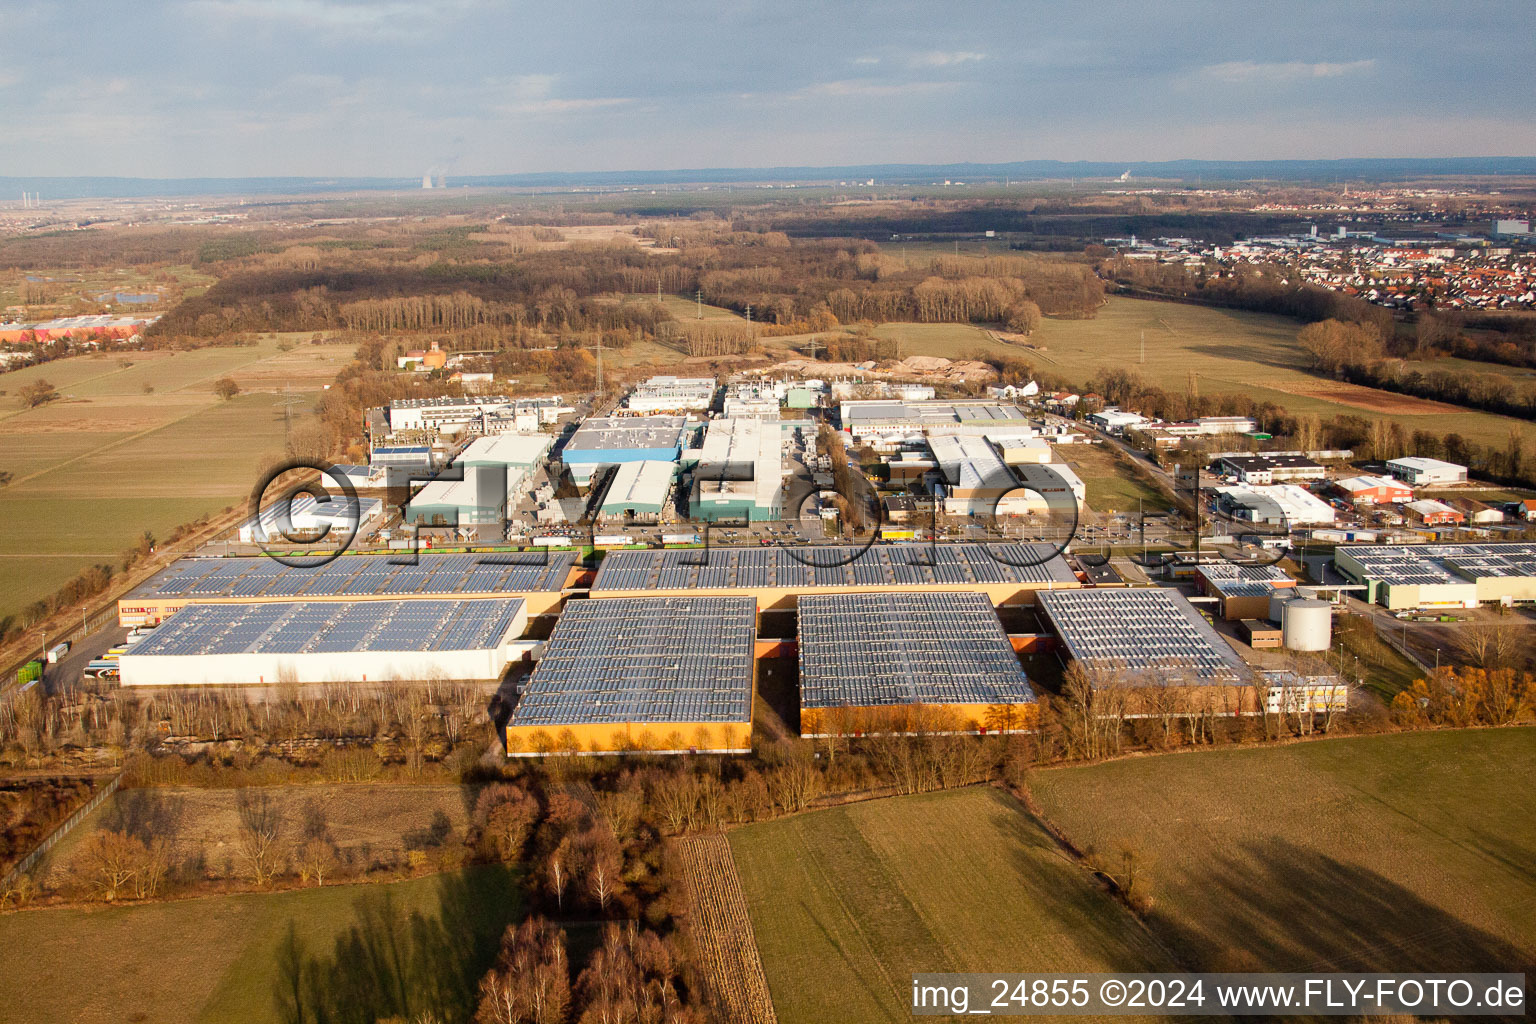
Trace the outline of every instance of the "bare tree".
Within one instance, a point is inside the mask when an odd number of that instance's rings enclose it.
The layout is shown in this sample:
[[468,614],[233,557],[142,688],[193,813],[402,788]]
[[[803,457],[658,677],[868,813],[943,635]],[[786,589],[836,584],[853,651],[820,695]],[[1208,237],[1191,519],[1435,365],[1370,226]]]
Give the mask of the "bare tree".
[[256,885],[267,885],[279,869],[283,858],[281,838],[282,820],[275,803],[268,794],[242,790],[237,796],[237,811],[239,819],[238,848]]

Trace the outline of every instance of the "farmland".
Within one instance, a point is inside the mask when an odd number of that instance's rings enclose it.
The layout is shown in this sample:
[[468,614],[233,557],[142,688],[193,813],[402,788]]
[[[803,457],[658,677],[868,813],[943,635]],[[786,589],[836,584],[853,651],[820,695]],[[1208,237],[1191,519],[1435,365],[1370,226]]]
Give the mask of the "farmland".
[[[1516,419],[1354,385],[1309,373],[1310,358],[1296,340],[1301,324],[1287,317],[1112,296],[1092,319],[1045,319],[1026,345],[1005,341],[977,325],[950,323],[884,323],[874,328],[874,338],[897,343],[900,357],[919,355],[962,359],[979,355],[1006,356],[1033,364],[1040,373],[1058,375],[1080,388],[1101,371],[1126,370],[1159,387],[1183,393],[1194,371],[1200,395],[1243,394],[1278,405],[1292,414],[1314,414],[1325,418],[1343,414],[1400,421],[1409,432],[1421,429],[1440,434],[1457,431],[1469,440],[1502,445],[1513,427],[1536,441],[1536,427]],[[764,346],[777,357],[805,347],[805,338],[764,338]],[[1452,369],[1460,360],[1439,360],[1425,366]]]
[[[409,931],[415,942],[426,944],[414,966],[437,975],[397,979],[417,1007],[431,1006],[430,984],[452,993],[472,987],[489,964],[502,930],[521,915],[516,874],[501,867],[476,867],[446,874],[374,886],[335,886],[275,893],[226,895],[110,909],[39,909],[0,916],[0,976],[6,979],[5,1019],[11,1024],[43,1022],[199,1021],[260,1024],[279,1021],[273,988],[282,980],[282,956],[291,924],[298,942],[299,959],[330,971],[329,983],[373,987],[397,980],[389,975],[362,977],[370,963],[329,960],[337,939],[354,931],[363,943],[399,940]],[[423,927],[411,928],[414,914],[420,914]],[[89,984],[81,983],[82,971],[89,971]]]
[[1136,852],[1142,894],[1152,901],[1150,925],[1191,966],[1211,969],[1295,971],[1529,970],[1536,960],[1536,828],[1529,811],[1530,780],[1536,777],[1536,729],[1519,728],[1349,738],[1281,747],[1171,755],[1036,772],[1029,785],[1047,817],[1081,848],[1112,852],[1127,844]]
[[[1041,350],[1022,353],[1043,371],[1054,371],[1081,385],[1100,370],[1127,370],[1162,388],[1183,392],[1193,371],[1202,395],[1240,392],[1281,406],[1293,414],[1389,416],[1409,430],[1458,431],[1470,440],[1503,445],[1512,426],[1536,440],[1536,428],[1518,420],[1335,381],[1306,372],[1310,360],[1296,340],[1300,324],[1284,317],[1114,296],[1091,320],[1045,320],[1030,341]],[[1141,361],[1142,336],[1147,354]]]
[[[0,572],[13,584],[0,599],[2,617],[51,592],[91,563],[113,562],[147,530],[161,538],[177,525],[247,499],[262,458],[282,454],[286,430],[304,424],[315,396],[352,355],[345,346],[298,346],[283,352],[277,339],[268,338],[254,346],[75,357],[0,375],[7,397],[0,397],[0,469],[11,474],[11,482],[0,490]],[[28,410],[14,396],[20,387],[40,379],[56,385],[60,399]],[[212,382],[225,375],[237,380],[243,392],[226,403],[213,394]]]
[[773,1024],[776,1020],[759,954],[753,939],[749,912],[726,838],[718,832],[675,840],[674,847],[681,864],[688,895],[690,930],[701,955],[703,969],[722,1004],[728,1009],[729,1019],[740,1024]]
[[728,834],[778,1017],[785,1024],[839,1020],[867,1022],[909,1020],[908,993],[913,971],[1156,970],[1170,963],[1131,915],[1095,887],[1088,874],[1069,862],[1016,802],[996,789],[972,788],[844,806],[734,830]]

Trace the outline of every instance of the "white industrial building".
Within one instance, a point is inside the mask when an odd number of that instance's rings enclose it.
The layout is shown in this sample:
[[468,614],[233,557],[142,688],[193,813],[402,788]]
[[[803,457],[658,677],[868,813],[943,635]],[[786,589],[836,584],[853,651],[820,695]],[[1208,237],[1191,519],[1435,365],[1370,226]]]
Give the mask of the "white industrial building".
[[319,501],[312,494],[302,493],[269,505],[240,525],[237,530],[238,541],[245,544],[300,542],[311,542],[322,539],[347,540],[352,536],[363,534],[382,517],[382,501],[374,498],[350,499],[342,495],[334,495],[325,501]]
[[1387,461],[1386,466],[1391,475],[1414,486],[1434,485],[1464,482],[1468,479],[1467,467],[1436,459],[1420,457],[1403,457]]
[[844,401],[839,408],[841,428],[856,442],[881,447],[894,447],[904,443],[916,443],[927,437],[946,435],[984,435],[1003,432],[1022,434],[1031,430],[1025,413],[1017,407],[992,401],[931,401],[909,402],[889,400]]
[[522,598],[483,600],[376,600],[189,605],[170,616],[149,636],[120,656],[121,684],[127,686],[174,686],[446,680],[499,680],[510,662],[531,651],[531,645],[519,641],[527,626],[527,610]]
[[1059,463],[1044,464],[1021,464],[1014,468],[1020,482],[1019,487],[1040,496],[1037,502],[1032,495],[1016,493],[1011,497],[1029,499],[1033,511],[1065,509],[1068,494],[1080,509],[1086,502],[1086,485],[1069,466]]
[[1292,527],[1307,525],[1331,525],[1336,519],[1335,510],[1329,503],[1315,496],[1304,487],[1293,483],[1216,488],[1222,510],[1235,518],[1262,524]]
[[697,458],[689,504],[690,517],[703,520],[732,519],[755,521],[778,519],[782,511],[783,448],[779,423],[750,418],[721,418],[709,422]]
[[616,466],[598,510],[599,516],[607,518],[622,518],[642,522],[655,523],[671,502],[677,467],[674,463],[662,461],[625,462]]
[[676,413],[708,410],[712,404],[717,385],[715,378],[683,378],[671,375],[657,375],[636,386],[625,400],[625,408],[635,414]]
[[452,478],[432,480],[412,498],[406,510],[406,521],[426,525],[483,525],[502,522],[509,505],[517,504],[530,488],[534,475],[552,446],[554,438],[548,434],[503,434],[476,438],[455,460]]
[[486,396],[482,397],[449,397],[395,400],[390,403],[389,412],[390,429],[397,432],[402,431],[440,429],[480,423],[485,415],[508,406],[514,401],[506,396]]
[[1109,407],[1091,414],[1087,418],[1089,422],[1112,434],[1119,434],[1130,428],[1134,428],[1151,422],[1147,418],[1138,414],[1113,407]]
[[940,435],[929,438],[928,443],[945,483],[944,512],[950,515],[993,515],[1004,511],[998,507],[1004,496],[1018,488],[1018,482],[995,447],[985,437],[961,435]]

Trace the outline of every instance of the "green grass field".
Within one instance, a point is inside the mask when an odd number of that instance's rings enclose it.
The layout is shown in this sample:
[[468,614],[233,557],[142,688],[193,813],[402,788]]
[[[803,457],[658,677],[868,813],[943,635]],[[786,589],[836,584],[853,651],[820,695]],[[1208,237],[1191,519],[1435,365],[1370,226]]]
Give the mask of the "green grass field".
[[733,830],[729,836],[779,1020],[784,1023],[907,1021],[913,971],[1157,970],[1168,963],[1129,913],[1096,888],[1087,873],[1069,862],[1015,800],[992,788],[973,788],[845,806]]
[[[147,529],[162,539],[177,525],[247,500],[262,458],[282,454],[286,429],[306,422],[322,384],[330,381],[352,354],[347,346],[300,346],[284,352],[271,337],[255,346],[71,358],[0,375],[0,469],[12,474],[0,494],[0,571],[11,585],[0,596],[0,618],[53,591],[85,567],[98,562],[114,562]],[[57,387],[63,397],[42,407],[26,410],[14,396],[22,384],[45,379]],[[243,393],[226,403],[213,394],[212,381],[227,375],[242,385]]]
[[[331,962],[336,940],[354,930],[364,942],[399,937],[412,929],[411,915],[421,915],[416,946],[434,982],[463,998],[489,965],[503,929],[522,915],[516,874],[499,867],[477,867],[447,874],[382,885],[339,886],[266,894],[229,895],[122,908],[29,910],[0,916],[0,972],[6,994],[0,1016],[9,1024],[202,1021],[211,1024],[265,1024],[280,1021],[273,993],[282,975],[278,959],[292,922],[305,958],[326,969],[330,984],[378,985],[394,980],[391,975],[367,975],[367,965],[351,957]],[[416,1011],[434,1005],[422,979],[403,979]]]
[[1084,482],[1086,500],[1089,508],[1102,514],[1114,513],[1135,515],[1139,509],[1148,512],[1166,511],[1172,505],[1167,495],[1137,473],[1113,450],[1103,445],[1062,445],[1055,449],[1058,459],[1067,463]]
[[1536,964],[1536,820],[1531,813],[1532,780],[1536,780],[1536,728],[1364,736],[1287,746],[1165,755],[1035,772],[1029,786],[1048,817],[1080,846],[1112,855],[1126,843],[1137,851],[1142,893],[1154,901],[1149,923],[1190,966],[1228,970],[1308,971],[1531,970]]

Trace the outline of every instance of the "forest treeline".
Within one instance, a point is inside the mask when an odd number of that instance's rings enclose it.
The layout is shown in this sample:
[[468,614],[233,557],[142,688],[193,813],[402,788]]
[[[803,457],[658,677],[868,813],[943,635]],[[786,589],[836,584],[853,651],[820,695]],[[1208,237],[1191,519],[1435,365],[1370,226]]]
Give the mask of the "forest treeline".
[[673,252],[651,252],[626,242],[529,252],[513,260],[389,259],[348,249],[284,253],[286,267],[269,260],[233,270],[203,294],[180,303],[151,330],[152,338],[203,337],[240,332],[339,330],[401,332],[482,330],[508,348],[545,347],[551,336],[583,331],[614,332],[616,346],[638,336],[656,337],[673,317],[665,308],[665,295],[700,296],[770,327],[828,327],[855,321],[1004,322],[1025,303],[1050,316],[1089,316],[1103,301],[1103,285],[1086,263],[1020,256],[940,257],[906,261],[880,253],[872,243],[846,240],[791,241],[781,235],[713,231],[687,224],[648,226]]

